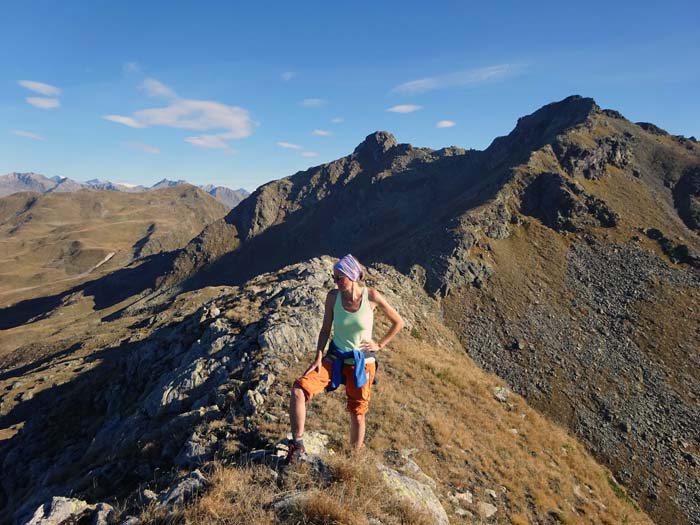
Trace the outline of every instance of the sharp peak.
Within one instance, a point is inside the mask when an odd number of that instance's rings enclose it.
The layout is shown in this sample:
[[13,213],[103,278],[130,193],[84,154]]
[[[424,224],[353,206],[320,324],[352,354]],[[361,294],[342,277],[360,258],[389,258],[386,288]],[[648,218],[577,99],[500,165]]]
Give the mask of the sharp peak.
[[593,98],[576,95],[571,95],[559,101],[553,102],[545,105],[529,115],[522,117],[518,120],[518,125],[526,122],[530,119],[549,118],[561,115],[577,120],[582,120],[592,113],[600,111],[600,108]]
[[166,182],[187,182],[182,179],[176,179],[178,180],[173,179],[170,179],[166,177],[157,182],[159,183]]
[[362,156],[369,156],[375,160],[379,160],[383,155],[398,144],[398,143],[394,135],[387,131],[375,131],[367,136],[355,149],[352,155],[353,157]]
[[515,127],[507,136],[496,138],[486,151],[490,152],[497,159],[503,155],[513,151],[514,147],[522,148],[537,149],[554,140],[556,136],[587,121],[593,115],[602,111],[594,99],[577,95],[571,95],[561,100],[547,104],[528,115],[519,118]]

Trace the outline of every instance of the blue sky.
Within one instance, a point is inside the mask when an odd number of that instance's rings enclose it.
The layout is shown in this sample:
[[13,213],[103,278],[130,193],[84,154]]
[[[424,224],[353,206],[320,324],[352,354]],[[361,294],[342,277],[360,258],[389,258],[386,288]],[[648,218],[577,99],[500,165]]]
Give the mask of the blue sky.
[[349,154],[369,132],[388,129],[401,142],[435,148],[451,145],[483,149],[498,135],[508,134],[519,117],[573,93],[593,97],[603,107],[617,109],[632,121],[651,121],[675,134],[700,136],[700,8],[696,2],[491,2],[315,2],[41,1],[3,1],[0,61],[0,173],[31,171],[83,180],[96,178],[150,185],[163,177],[252,189],[263,183]]

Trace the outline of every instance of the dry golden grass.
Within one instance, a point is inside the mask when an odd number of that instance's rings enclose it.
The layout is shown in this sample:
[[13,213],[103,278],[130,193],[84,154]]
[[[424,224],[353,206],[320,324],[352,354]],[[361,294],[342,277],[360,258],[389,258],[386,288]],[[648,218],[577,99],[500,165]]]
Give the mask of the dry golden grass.
[[269,488],[275,481],[269,470],[263,466],[253,466],[242,468],[232,468],[219,465],[210,475],[211,489],[204,494],[195,504],[188,507],[183,514],[183,523],[200,524],[204,525],[255,524],[265,525],[274,523],[275,514],[269,507],[275,493]]
[[[206,493],[168,519],[170,523],[206,525],[236,525],[240,524],[263,525],[279,524],[286,525],[368,525],[368,517],[374,517],[386,525],[432,525],[432,518],[410,503],[388,493],[377,468],[378,458],[371,452],[358,457],[339,454],[325,457],[330,473],[330,480],[323,480],[314,469],[305,463],[299,463],[287,469],[278,477],[271,468],[261,465],[233,466],[216,465],[209,475],[211,486]],[[146,525],[165,523],[167,513],[152,505],[145,508],[139,517]],[[285,505],[278,504],[286,499]]]

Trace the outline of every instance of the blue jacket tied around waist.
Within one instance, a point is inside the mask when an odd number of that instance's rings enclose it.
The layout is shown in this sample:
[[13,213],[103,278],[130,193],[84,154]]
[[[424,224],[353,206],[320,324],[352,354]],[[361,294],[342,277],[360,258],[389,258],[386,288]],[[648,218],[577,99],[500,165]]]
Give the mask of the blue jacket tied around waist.
[[355,349],[348,351],[343,351],[338,348],[332,340],[329,347],[328,356],[333,359],[333,365],[330,384],[327,388],[328,391],[332,391],[338,388],[339,384],[345,384],[345,378],[342,373],[342,367],[346,358],[353,358],[355,369],[354,374],[355,384],[359,389],[367,383],[367,377],[365,369],[365,356],[363,351]]

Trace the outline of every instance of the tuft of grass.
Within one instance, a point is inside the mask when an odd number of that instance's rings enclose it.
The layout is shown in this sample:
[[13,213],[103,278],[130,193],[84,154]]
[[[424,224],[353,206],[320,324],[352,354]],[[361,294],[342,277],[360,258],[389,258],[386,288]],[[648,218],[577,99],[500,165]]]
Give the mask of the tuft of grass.
[[[433,525],[432,517],[409,501],[393,495],[387,488],[377,467],[378,459],[371,451],[358,455],[338,454],[324,457],[330,477],[323,478],[310,464],[300,462],[278,473],[263,465],[226,466],[218,462],[209,475],[210,487],[205,493],[186,506],[176,509],[174,517],[152,505],[143,509],[139,517],[145,525],[159,525],[169,523],[180,523],[184,525],[235,525],[244,524],[267,525],[367,525],[371,517],[386,525]],[[274,504],[295,493],[300,496],[286,507],[277,509]]]
[[612,490],[613,492],[619,499],[624,500],[626,499],[626,495],[622,488],[615,482],[615,480],[608,476],[607,479],[608,484]]
[[356,510],[349,508],[340,501],[325,491],[315,490],[309,494],[307,498],[292,507],[292,511],[285,515],[286,522],[293,523],[302,523],[310,525],[365,525],[367,522],[366,518]]
[[226,467],[219,464],[210,475],[211,488],[193,504],[184,509],[183,520],[184,524],[218,525],[230,525],[242,523],[253,523],[261,525],[270,525],[275,523],[275,515],[269,508],[275,492],[270,488],[275,485],[275,478],[268,467],[259,465],[240,467]]
[[529,525],[530,523],[527,518],[520,514],[515,514],[510,517],[511,524],[514,525]]
[[[635,510],[639,512],[640,509],[634,500],[632,500],[624,490],[611,476],[607,476],[607,480],[608,484],[615,495],[619,499],[627,503],[632,505]],[[627,516],[624,517],[627,519]]]

